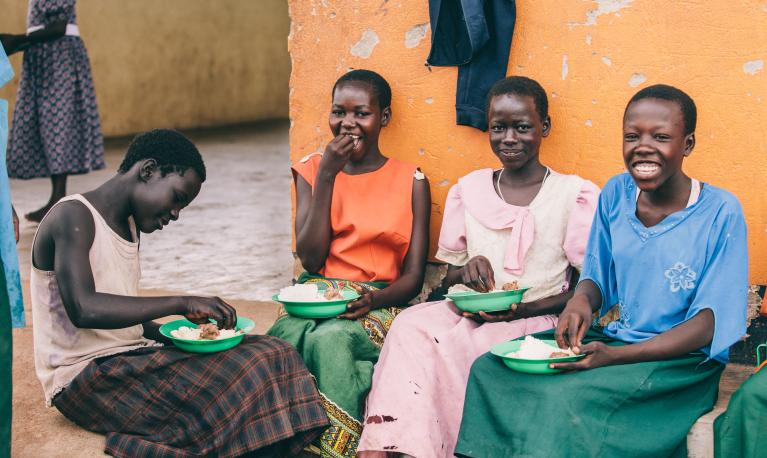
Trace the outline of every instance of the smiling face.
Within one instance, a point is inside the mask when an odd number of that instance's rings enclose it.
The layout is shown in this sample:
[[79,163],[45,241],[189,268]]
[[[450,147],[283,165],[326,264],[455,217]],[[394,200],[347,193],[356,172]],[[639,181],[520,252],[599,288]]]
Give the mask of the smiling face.
[[623,133],[623,155],[626,168],[642,191],[654,191],[673,179],[684,175],[681,170],[683,159],[691,153],[695,143],[693,132],[685,136],[685,126],[683,113],[679,104],[668,100],[653,98],[646,98],[637,101],[629,105],[624,116]]
[[151,233],[178,219],[181,210],[187,206],[199,193],[202,182],[198,174],[191,168],[186,169],[183,174],[172,172],[162,175],[153,160],[147,160],[135,166],[140,167],[140,182],[133,193],[132,204],[134,220],[138,229],[144,233]]
[[543,137],[548,136],[551,126],[549,118],[542,120],[536,109],[534,99],[530,96],[522,96],[514,94],[501,94],[491,99],[488,110],[489,137],[491,148],[501,162],[504,168],[508,170],[519,170],[532,162],[537,163],[540,145]]
[[352,136],[355,140],[356,145],[352,151],[350,161],[359,162],[372,147],[377,148],[380,129],[388,124],[391,116],[391,111],[389,107],[381,109],[372,87],[365,82],[347,81],[338,86],[334,92],[331,111],[329,118],[329,126],[334,136],[342,134]]

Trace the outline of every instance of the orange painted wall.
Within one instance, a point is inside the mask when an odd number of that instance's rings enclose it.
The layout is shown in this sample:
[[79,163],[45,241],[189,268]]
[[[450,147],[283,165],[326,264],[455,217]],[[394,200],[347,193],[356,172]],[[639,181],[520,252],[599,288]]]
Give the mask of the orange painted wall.
[[[549,92],[553,131],[542,147],[542,161],[558,171],[579,174],[601,185],[623,169],[621,154],[621,117],[627,100],[642,86],[663,82],[681,87],[695,99],[699,111],[696,149],[684,166],[689,175],[736,193],[746,210],[750,236],[751,279],[755,283],[767,283],[767,200],[763,197],[767,180],[765,157],[767,150],[767,0],[690,0],[682,2],[659,0],[517,0],[518,15],[507,73],[535,77]],[[387,155],[419,164],[430,179],[433,193],[432,248],[438,235],[443,205],[449,187],[461,176],[480,167],[497,166],[484,133],[454,124],[454,106],[457,69],[424,67],[430,44],[427,0],[290,0],[292,73],[290,86],[291,156],[294,161],[310,153],[322,150],[331,137],[327,124],[331,87],[336,78],[350,68],[368,68],[382,73],[393,86],[393,123],[382,133],[382,149]]]

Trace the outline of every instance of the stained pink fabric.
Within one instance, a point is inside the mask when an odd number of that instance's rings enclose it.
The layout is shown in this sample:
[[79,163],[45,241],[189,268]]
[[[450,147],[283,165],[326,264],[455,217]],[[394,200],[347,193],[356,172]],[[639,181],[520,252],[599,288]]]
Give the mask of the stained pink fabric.
[[[464,394],[471,366],[475,359],[489,350],[494,344],[553,328],[557,321],[553,315],[549,315],[509,322],[480,324],[462,317],[451,301],[441,301],[420,304],[409,308],[398,316],[390,329],[374,372],[371,392],[368,397],[364,428],[358,451],[360,458],[384,456],[383,451],[390,450],[420,458],[452,457],[458,435],[464,402]],[[378,423],[377,418],[392,420]]]

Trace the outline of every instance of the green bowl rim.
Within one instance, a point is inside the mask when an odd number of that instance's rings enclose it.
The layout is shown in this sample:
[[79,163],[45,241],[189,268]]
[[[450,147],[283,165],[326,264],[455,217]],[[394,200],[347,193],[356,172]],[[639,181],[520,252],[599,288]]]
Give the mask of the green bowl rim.
[[[181,321],[187,322],[197,326],[193,323],[185,318],[181,318],[165,323],[160,326],[159,331],[162,335],[174,341],[181,342],[185,344],[198,345],[208,345],[228,342],[235,339],[242,338],[246,335],[246,333],[238,334],[234,336],[223,339],[209,340],[190,340],[173,337],[167,330],[166,326]],[[245,321],[246,326],[240,327],[239,330],[254,326],[255,324],[253,320],[246,317],[238,317],[238,324],[241,320]],[[211,322],[215,323],[215,320],[211,319]]]
[[273,295],[272,298],[273,301],[278,302],[284,305],[311,306],[319,305],[323,306],[328,305],[338,305],[345,304],[358,299],[361,295],[355,291],[350,289],[343,289],[344,293],[348,293],[352,296],[340,300],[326,301],[285,301],[279,300],[279,293]]
[[[490,351],[492,354],[504,360],[506,360],[521,364],[540,364],[545,363],[545,364],[557,362],[566,362],[575,361],[584,358],[586,354],[555,358],[537,359],[528,359],[511,357],[501,353],[497,348],[515,341],[523,341],[520,339],[513,339],[508,341],[498,343],[493,346]],[[545,342],[555,342],[549,339],[541,339]],[[554,348],[558,350],[558,347]]]
[[455,293],[445,294],[445,297],[452,300],[457,297],[460,300],[470,298],[474,299],[481,298],[498,298],[510,296],[523,293],[532,288],[530,287],[523,287],[515,290],[503,291],[496,291],[483,293],[475,291],[463,291]]

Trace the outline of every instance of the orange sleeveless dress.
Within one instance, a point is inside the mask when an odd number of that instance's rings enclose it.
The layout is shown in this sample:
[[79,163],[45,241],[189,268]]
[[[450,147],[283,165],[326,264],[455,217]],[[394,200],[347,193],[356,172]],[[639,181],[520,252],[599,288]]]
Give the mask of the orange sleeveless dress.
[[[341,171],[337,176],[333,188],[330,219],[332,234],[328,257],[320,273],[325,277],[364,282],[380,281],[392,282],[401,275],[403,263],[410,244],[413,221],[412,202],[413,177],[417,169],[414,165],[390,158],[376,171],[352,176]],[[321,153],[306,157],[292,167],[294,176],[299,175],[313,187],[321,158]]]

